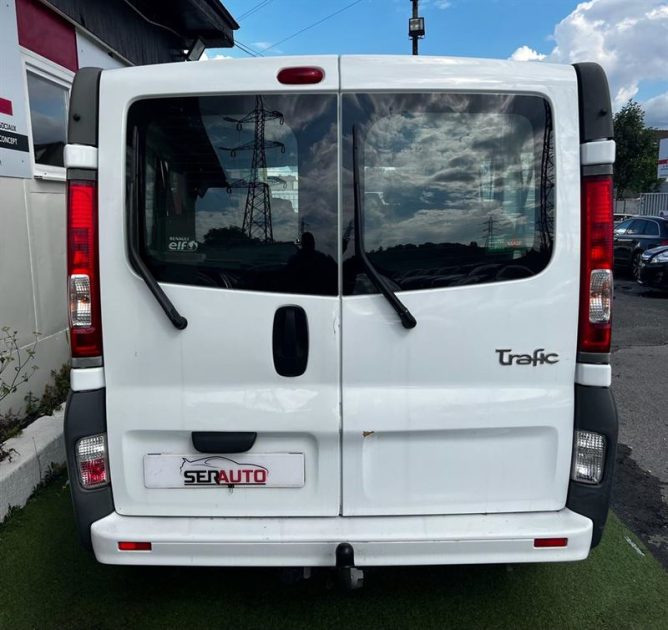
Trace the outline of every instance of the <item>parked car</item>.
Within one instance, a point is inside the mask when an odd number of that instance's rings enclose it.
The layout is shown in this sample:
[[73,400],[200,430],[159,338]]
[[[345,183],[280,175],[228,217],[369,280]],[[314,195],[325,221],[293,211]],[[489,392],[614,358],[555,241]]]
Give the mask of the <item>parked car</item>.
[[634,277],[638,278],[641,256],[647,250],[668,244],[668,219],[656,216],[636,216],[614,225],[614,263],[616,267],[632,271]]
[[668,245],[646,250],[641,256],[637,279],[639,283],[650,288],[668,291]]
[[615,224],[616,225],[622,221],[633,217],[634,215],[633,214],[623,213],[614,213],[613,218],[613,220]]

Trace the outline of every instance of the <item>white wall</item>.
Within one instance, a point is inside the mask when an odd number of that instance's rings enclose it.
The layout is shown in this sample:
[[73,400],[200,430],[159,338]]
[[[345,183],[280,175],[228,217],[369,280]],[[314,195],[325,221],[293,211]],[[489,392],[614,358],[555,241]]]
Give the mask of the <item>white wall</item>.
[[[30,161],[28,172],[14,172],[9,176],[0,169],[0,327],[5,325],[17,330],[22,351],[31,345],[34,331],[40,332],[35,364],[39,366],[29,382],[13,395],[0,402],[0,414],[11,408],[18,413],[23,406],[25,395],[30,391],[39,397],[51,379],[50,372],[59,368],[69,360],[69,345],[67,333],[66,268],[66,188],[64,168],[45,177],[35,178],[33,172],[43,173],[43,169],[34,167],[32,154],[24,154]],[[12,65],[0,63],[0,97],[4,96],[8,74],[23,85],[11,92],[15,112],[28,112],[24,59],[35,61],[35,56],[18,48],[14,2],[0,2],[0,22],[5,18],[0,45],[0,56],[15,60]],[[107,69],[122,67],[122,63],[91,37],[77,31],[77,45],[80,67],[95,66]],[[47,71],[50,65],[55,73],[63,70],[50,61],[39,57],[38,61]]]

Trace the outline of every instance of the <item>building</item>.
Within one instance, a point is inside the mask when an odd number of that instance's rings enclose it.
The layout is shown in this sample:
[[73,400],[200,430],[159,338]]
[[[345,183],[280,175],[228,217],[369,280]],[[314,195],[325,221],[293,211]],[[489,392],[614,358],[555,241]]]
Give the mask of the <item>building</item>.
[[20,408],[28,390],[39,396],[50,377],[50,372],[66,363],[68,356],[65,251],[65,170],[63,166],[63,147],[65,143],[69,92],[75,72],[82,66],[109,68],[197,59],[206,47],[230,47],[234,45],[233,32],[239,26],[219,0],[172,0],[168,3],[149,0],[7,0],[0,4],[0,176],[0,325],[17,331],[21,348],[29,347],[34,338],[34,330],[39,332],[36,361],[39,368],[25,388],[0,402],[0,412]]

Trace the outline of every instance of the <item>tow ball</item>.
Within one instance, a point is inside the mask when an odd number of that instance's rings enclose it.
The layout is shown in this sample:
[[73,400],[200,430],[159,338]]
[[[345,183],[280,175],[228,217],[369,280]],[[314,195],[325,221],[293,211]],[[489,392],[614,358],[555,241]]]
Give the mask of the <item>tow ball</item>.
[[362,587],[364,580],[364,574],[363,570],[356,568],[354,558],[354,551],[352,546],[348,543],[340,543],[336,549],[336,565],[340,585],[347,590],[354,590]]

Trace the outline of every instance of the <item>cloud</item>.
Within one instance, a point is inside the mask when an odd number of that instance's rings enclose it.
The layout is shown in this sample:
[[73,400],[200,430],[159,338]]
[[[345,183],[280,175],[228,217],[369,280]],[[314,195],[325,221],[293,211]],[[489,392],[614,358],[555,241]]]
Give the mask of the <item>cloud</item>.
[[646,123],[650,126],[661,128],[668,129],[668,92],[667,92],[650,99],[643,103],[646,115]]
[[516,61],[541,61],[545,59],[546,55],[539,53],[535,50],[525,45],[523,45],[515,50],[509,59]]
[[[614,107],[619,108],[630,98],[635,98],[643,81],[668,81],[668,64],[666,60],[666,43],[668,39],[668,3],[664,0],[591,0],[579,4],[571,13],[555,26],[552,38],[555,43],[553,50],[544,56],[545,61],[568,64],[583,61],[595,61],[603,66],[608,76]],[[649,124],[656,124],[657,116],[665,118],[665,114],[655,110],[668,98],[668,92],[652,100],[653,115],[648,117]],[[512,58],[521,60],[538,58],[528,46],[522,46],[514,52]]]
[[233,57],[227,55],[221,54],[214,54],[211,52],[207,53],[205,50],[199,60],[200,61],[212,60],[219,59],[232,59]]

